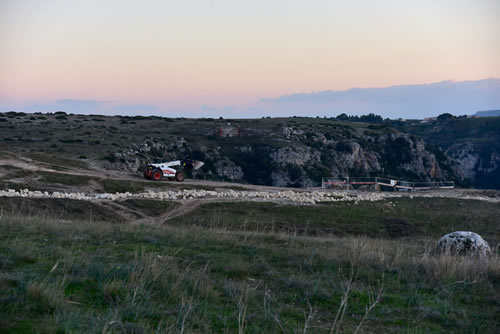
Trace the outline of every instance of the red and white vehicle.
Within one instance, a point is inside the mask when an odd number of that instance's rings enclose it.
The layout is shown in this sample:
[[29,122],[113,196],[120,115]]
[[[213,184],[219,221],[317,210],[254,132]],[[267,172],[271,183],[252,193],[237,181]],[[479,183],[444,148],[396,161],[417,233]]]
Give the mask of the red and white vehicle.
[[204,164],[203,162],[195,160],[187,159],[182,159],[184,160],[179,160],[160,163],[150,164],[145,168],[144,177],[151,180],[158,181],[162,179],[162,177],[166,177],[170,180],[175,180],[179,182],[183,182],[185,178],[185,170],[195,170],[201,168]]

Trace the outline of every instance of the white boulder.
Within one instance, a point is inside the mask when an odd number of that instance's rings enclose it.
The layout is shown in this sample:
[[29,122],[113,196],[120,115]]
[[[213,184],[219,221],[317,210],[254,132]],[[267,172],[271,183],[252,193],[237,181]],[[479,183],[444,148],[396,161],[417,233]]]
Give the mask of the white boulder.
[[446,254],[450,254],[454,255],[458,254],[463,255],[478,255],[481,257],[491,255],[491,249],[487,242],[479,235],[477,233],[466,231],[458,231],[447,234],[439,239],[438,244],[438,249],[442,252]]

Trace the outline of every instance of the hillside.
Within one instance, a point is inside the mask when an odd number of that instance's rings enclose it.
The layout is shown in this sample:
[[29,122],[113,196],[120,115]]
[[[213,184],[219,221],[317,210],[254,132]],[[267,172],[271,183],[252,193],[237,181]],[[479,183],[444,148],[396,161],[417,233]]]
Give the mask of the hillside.
[[392,176],[414,180],[429,181],[434,166],[434,180],[461,180],[459,166],[437,147],[431,146],[417,137],[384,125],[316,118],[274,118],[241,120],[164,118],[138,116],[134,117],[85,115],[68,115],[62,112],[51,114],[28,114],[11,112],[0,114],[0,146],[3,158],[23,158],[41,162],[49,167],[57,169],[91,169],[121,173],[134,173],[138,175],[146,163],[156,160],[172,160],[187,157],[204,161],[206,165],[191,177],[212,180],[222,180],[273,186],[317,186],[323,177],[336,176]]
[[429,122],[413,121],[400,122],[391,120],[390,125],[402,131],[421,137],[430,144],[441,147],[445,153],[459,164],[460,175],[476,188],[489,188],[500,189],[500,117],[483,117],[479,118],[453,117],[444,117]]

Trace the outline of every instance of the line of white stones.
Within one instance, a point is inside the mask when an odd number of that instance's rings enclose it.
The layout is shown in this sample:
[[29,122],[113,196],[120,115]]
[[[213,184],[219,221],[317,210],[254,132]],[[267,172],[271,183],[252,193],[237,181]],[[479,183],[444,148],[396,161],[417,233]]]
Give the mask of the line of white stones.
[[233,190],[223,191],[195,190],[187,190],[156,192],[150,191],[138,193],[129,193],[131,192],[120,193],[86,194],[77,192],[73,193],[69,192],[51,192],[33,191],[25,189],[19,191],[11,189],[6,190],[0,190],[0,196],[7,197],[40,198],[60,198],[82,200],[109,200],[114,201],[134,198],[145,199],[168,200],[211,199],[244,199],[266,201],[278,201],[291,202],[301,204],[314,204],[324,202],[341,202],[378,201],[386,198],[399,197],[399,195],[386,193],[357,193],[335,192],[313,191],[278,191],[274,192],[260,191],[237,191]]
[[[185,190],[156,192],[152,191],[137,193],[114,193],[88,194],[76,192],[51,192],[33,191],[25,189],[19,191],[11,189],[6,190],[0,190],[0,197],[46,198],[61,198],[92,201],[97,200],[109,200],[114,201],[128,199],[180,200],[201,199],[245,199],[259,201],[275,201],[290,202],[300,204],[313,204],[325,202],[352,202],[357,203],[361,201],[377,201],[390,198],[403,197],[403,194],[378,192],[356,192],[322,191],[295,191],[291,190],[285,191],[243,191],[229,190],[225,191],[193,190],[183,189]],[[474,196],[449,192],[451,193],[420,193],[404,194],[407,198],[455,198],[467,200],[478,200],[496,203],[500,203],[500,198],[492,198],[478,195]]]

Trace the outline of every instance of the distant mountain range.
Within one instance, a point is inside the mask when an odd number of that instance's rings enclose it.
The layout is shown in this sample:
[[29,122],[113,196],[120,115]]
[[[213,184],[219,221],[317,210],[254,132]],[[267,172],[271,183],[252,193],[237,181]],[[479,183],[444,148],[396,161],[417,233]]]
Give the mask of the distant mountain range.
[[378,114],[385,118],[421,119],[435,116],[444,113],[449,113],[456,116],[468,114],[476,110],[488,110],[497,109],[500,105],[500,78],[491,78],[483,80],[467,81],[445,81],[427,84],[400,85],[380,88],[354,88],[342,91],[329,91],[297,93],[274,98],[265,98],[260,101],[259,110],[266,111],[271,117],[296,115],[307,116],[334,116],[344,113],[348,115],[361,115],[371,113]]
[[495,117],[500,116],[500,109],[496,110],[494,110],[480,111],[476,112],[473,116],[484,117]]

